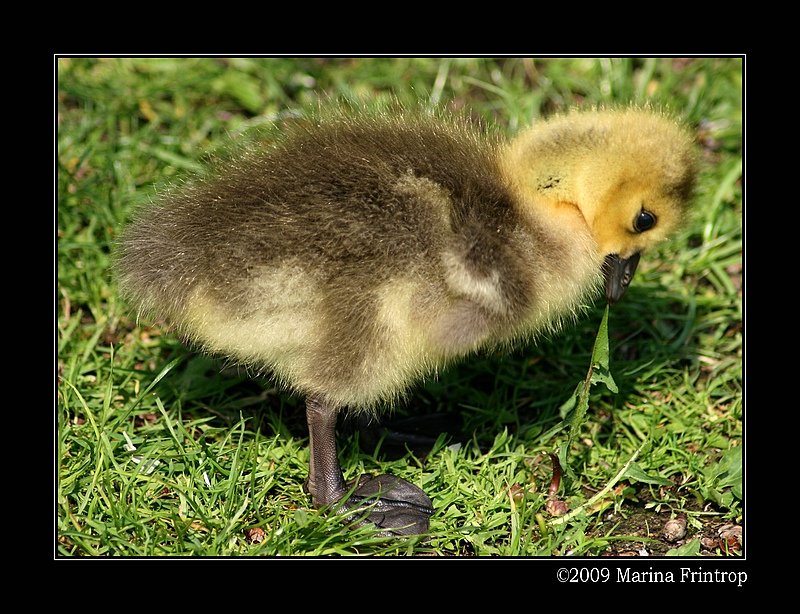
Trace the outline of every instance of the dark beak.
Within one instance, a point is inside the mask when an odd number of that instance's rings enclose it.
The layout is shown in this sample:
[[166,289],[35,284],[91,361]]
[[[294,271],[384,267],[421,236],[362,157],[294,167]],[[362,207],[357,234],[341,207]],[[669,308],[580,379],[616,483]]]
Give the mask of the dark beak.
[[622,259],[618,255],[614,254],[607,256],[604,262],[603,269],[605,280],[605,292],[608,303],[612,305],[619,301],[622,297],[627,289],[632,279],[640,258],[640,253],[636,253],[627,259]]

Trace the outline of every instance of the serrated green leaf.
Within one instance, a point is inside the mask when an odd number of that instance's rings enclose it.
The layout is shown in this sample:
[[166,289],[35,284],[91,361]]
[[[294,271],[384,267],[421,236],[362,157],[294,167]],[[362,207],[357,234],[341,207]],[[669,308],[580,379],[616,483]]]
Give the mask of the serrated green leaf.
[[589,392],[592,385],[597,382],[603,382],[612,392],[617,392],[617,388],[610,373],[609,364],[608,321],[609,306],[606,305],[601,323],[596,337],[592,355],[592,362],[586,377],[577,387],[572,397],[561,406],[562,416],[571,409],[573,409],[568,440],[560,450],[559,459],[568,477],[574,478],[574,473],[566,460],[567,453],[584,420],[589,404]]
[[616,393],[618,392],[618,388],[609,370],[605,367],[595,367],[592,372],[591,382],[592,384],[599,383],[603,383],[611,392]]
[[609,369],[609,356],[610,354],[608,336],[608,326],[609,306],[606,305],[599,329],[596,337],[592,355],[592,365],[596,368],[604,368],[607,372]]
[[575,477],[574,473],[567,462],[567,457],[569,446],[571,439],[568,438],[559,448],[558,459],[563,471],[565,471],[567,476],[571,479]]
[[607,304],[596,338],[592,355],[592,361],[591,384],[602,383],[612,392],[617,393],[618,388],[610,372],[610,353],[608,335],[608,324],[609,308]]
[[[616,391],[616,386],[610,376],[609,363],[608,322],[609,307],[606,305],[601,323],[595,341],[592,357],[592,363],[586,378],[577,388],[575,394],[574,411],[571,424],[568,446],[571,445],[572,441],[583,422],[588,406],[588,397],[591,386],[595,381],[595,372],[600,368],[606,375],[602,373],[598,375],[598,381],[603,381],[611,390]],[[612,387],[607,383],[610,378]],[[570,404],[569,400],[565,405]]]
[[581,391],[583,387],[583,382],[580,382],[576,387],[573,393],[559,408],[559,413],[561,418],[564,419],[568,414],[574,410],[578,403],[580,396]]

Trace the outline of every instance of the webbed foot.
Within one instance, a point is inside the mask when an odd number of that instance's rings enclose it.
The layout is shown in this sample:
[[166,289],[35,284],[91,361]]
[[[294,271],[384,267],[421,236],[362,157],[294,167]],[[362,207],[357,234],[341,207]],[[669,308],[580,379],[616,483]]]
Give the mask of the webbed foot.
[[350,497],[340,508],[340,513],[345,513],[354,520],[360,519],[386,530],[381,533],[387,535],[413,535],[427,532],[429,528],[429,519],[434,511],[430,498],[418,487],[400,478],[386,474],[375,476],[361,476],[355,489]]
[[327,405],[314,398],[308,398],[306,405],[310,442],[310,464],[307,488],[311,494],[314,506],[319,508],[329,506],[354,521],[368,522],[383,530],[381,535],[412,535],[426,532],[429,527],[429,519],[434,510],[430,499],[421,489],[402,479],[390,475],[362,476],[349,490],[344,481],[336,453],[335,430],[337,413],[336,408]]

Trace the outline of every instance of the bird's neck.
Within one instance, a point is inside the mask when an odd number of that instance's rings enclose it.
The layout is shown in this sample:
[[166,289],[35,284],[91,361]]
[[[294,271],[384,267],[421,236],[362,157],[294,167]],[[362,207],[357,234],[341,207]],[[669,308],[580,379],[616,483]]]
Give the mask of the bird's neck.
[[596,213],[591,207],[595,200],[587,198],[585,186],[581,184],[580,178],[586,175],[586,158],[592,159],[591,149],[586,143],[579,143],[574,150],[555,152],[547,148],[540,148],[528,135],[524,134],[509,143],[500,153],[499,165],[507,182],[515,195],[516,204],[523,219],[528,218],[532,224],[547,224],[555,233],[576,236],[591,235]]

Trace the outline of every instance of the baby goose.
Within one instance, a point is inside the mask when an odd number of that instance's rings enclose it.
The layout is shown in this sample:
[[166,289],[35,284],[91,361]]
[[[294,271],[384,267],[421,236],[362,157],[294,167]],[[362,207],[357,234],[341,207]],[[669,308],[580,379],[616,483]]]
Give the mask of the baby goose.
[[[336,455],[335,426],[340,411],[370,411],[381,401],[396,401],[411,384],[478,348],[506,344],[557,328],[604,284],[608,302],[616,302],[626,290],[643,250],[667,237],[683,217],[694,180],[694,159],[690,136],[677,123],[656,111],[632,109],[571,112],[537,124],[507,143],[462,119],[433,118],[417,113],[374,115],[340,113],[319,123],[298,121],[273,146],[249,149],[141,211],[122,237],[117,265],[121,290],[140,311],[164,318],[202,348],[271,373],[289,389],[305,397],[310,439],[309,491],[316,507],[332,505],[349,493]],[[389,533],[406,534],[426,532],[433,505],[423,491],[404,480],[385,475],[361,479],[342,509],[350,509],[366,498],[375,500],[369,520]]]

